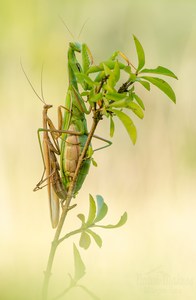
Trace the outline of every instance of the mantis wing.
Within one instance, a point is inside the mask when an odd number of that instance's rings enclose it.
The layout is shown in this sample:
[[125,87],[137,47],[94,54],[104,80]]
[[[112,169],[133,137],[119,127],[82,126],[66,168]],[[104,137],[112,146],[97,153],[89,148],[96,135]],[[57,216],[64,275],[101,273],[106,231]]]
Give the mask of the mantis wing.
[[44,139],[43,142],[43,147],[44,159],[46,170],[47,185],[48,193],[49,204],[50,212],[50,216],[53,229],[54,227],[55,229],[57,225],[59,220],[59,198],[56,194],[52,186],[53,175],[51,174],[55,172],[52,167],[53,163],[52,165],[51,159],[54,154],[50,150],[48,142]]

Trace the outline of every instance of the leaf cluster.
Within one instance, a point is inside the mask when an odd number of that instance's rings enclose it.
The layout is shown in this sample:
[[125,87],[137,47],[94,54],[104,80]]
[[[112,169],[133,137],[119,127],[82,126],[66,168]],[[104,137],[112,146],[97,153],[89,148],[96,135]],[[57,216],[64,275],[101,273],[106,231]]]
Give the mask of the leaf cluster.
[[[127,214],[126,212],[122,215],[120,219],[116,224],[112,224],[104,225],[98,223],[104,219],[108,211],[108,207],[104,201],[103,197],[99,195],[96,195],[96,201],[91,194],[89,197],[89,210],[87,218],[84,214],[78,214],[78,218],[80,219],[81,223],[81,227],[74,233],[80,233],[79,246],[85,250],[89,248],[92,239],[94,240],[98,247],[102,247],[102,241],[101,236],[94,232],[94,228],[99,228],[110,229],[117,228],[122,226],[126,223],[127,219]],[[75,243],[73,247],[74,258],[74,262],[75,268],[73,281],[76,282],[80,280],[85,274],[85,265],[77,248]]]
[[102,225],[98,224],[100,221],[104,219],[107,214],[108,210],[108,207],[104,201],[103,197],[99,195],[96,195],[96,202],[95,199],[91,196],[93,195],[89,195],[89,211],[87,219],[84,214],[78,214],[78,218],[80,219],[81,223],[81,229],[80,227],[81,232],[79,244],[81,248],[88,249],[91,243],[91,237],[95,241],[99,248],[100,247],[102,246],[102,240],[100,236],[91,229],[94,228],[102,228],[109,229],[116,228],[120,227],[124,225],[127,219],[127,213],[125,212],[117,223],[113,225],[109,224],[110,225]]
[[[113,136],[115,129],[113,118],[116,116],[122,122],[126,129],[134,145],[137,138],[137,132],[133,121],[128,114],[128,111],[130,111],[143,120],[145,107],[144,103],[140,96],[135,92],[135,85],[138,84],[142,85],[147,91],[150,91],[151,84],[157,87],[171,99],[175,104],[176,100],[176,96],[171,86],[163,79],[158,77],[161,75],[171,77],[177,79],[177,76],[171,71],[165,67],[159,66],[156,68],[144,68],[145,64],[145,55],[143,47],[137,38],[133,36],[138,58],[138,62],[137,67],[134,67],[125,54],[120,51],[114,52],[108,60],[100,62],[98,65],[92,65],[93,60],[89,50],[83,53],[83,69],[76,73],[76,77],[78,82],[82,88],[81,96],[89,103],[93,110],[98,110],[102,116],[105,116],[110,119],[110,135]],[[122,72],[124,72],[127,78],[125,82],[121,82]]]

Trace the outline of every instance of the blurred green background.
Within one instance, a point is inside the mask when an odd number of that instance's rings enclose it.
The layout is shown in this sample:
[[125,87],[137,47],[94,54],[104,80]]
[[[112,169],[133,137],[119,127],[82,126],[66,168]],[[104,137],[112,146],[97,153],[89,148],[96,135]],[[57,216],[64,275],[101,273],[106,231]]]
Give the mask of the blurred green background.
[[[133,63],[138,63],[131,35],[135,34],[143,45],[146,55],[146,67],[155,67],[159,64],[169,68],[177,74],[179,81],[169,80],[176,93],[177,105],[173,104],[165,95],[155,88],[149,93],[142,88],[137,90],[139,95],[144,99],[146,108],[145,117],[142,121],[133,117],[138,130],[138,141],[133,147],[120,123],[116,131],[112,147],[95,155],[99,168],[92,167],[83,188],[78,197],[78,205],[67,220],[65,230],[75,229],[79,224],[75,217],[77,213],[87,211],[88,193],[103,195],[110,209],[105,222],[115,223],[123,212],[127,210],[129,218],[127,224],[122,228],[109,231],[100,231],[104,242],[101,250],[93,245],[87,252],[80,250],[87,267],[87,274],[81,282],[91,289],[103,300],[110,299],[153,299],[176,300],[195,299],[196,289],[196,230],[196,126],[195,75],[196,53],[196,0],[123,0],[119,1],[71,0],[48,0],[4,1],[0,0],[0,126],[1,130],[0,167],[0,299],[8,300],[23,299],[40,299],[42,279],[53,234],[50,224],[46,189],[36,193],[31,192],[40,178],[43,168],[36,133],[37,128],[41,127],[42,105],[33,93],[25,79],[20,66],[20,58],[35,88],[40,91],[40,71],[42,63],[45,62],[43,83],[45,98],[55,107],[50,116],[56,120],[56,107],[64,102],[67,85],[66,54],[68,43],[73,39],[57,17],[60,13],[76,40],[84,22],[88,19],[79,40],[87,43],[93,54],[95,62],[108,57],[113,51],[120,49],[130,57]],[[52,281],[53,294],[59,292],[68,278],[66,273],[73,272],[72,241],[79,242],[77,237],[61,246],[57,254]],[[83,291],[77,290],[70,293],[66,299],[90,299]],[[107,139],[109,135],[109,125],[104,121],[98,132]]]

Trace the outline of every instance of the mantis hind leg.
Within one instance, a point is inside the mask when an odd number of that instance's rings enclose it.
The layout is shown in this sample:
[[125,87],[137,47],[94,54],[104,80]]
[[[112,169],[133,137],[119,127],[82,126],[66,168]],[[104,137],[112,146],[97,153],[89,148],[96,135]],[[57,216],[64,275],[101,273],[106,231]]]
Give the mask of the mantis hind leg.
[[94,151],[93,149],[93,152],[104,149],[112,145],[112,142],[106,139],[96,135],[93,135],[93,137],[102,141],[108,144],[106,144],[106,145],[95,149]]

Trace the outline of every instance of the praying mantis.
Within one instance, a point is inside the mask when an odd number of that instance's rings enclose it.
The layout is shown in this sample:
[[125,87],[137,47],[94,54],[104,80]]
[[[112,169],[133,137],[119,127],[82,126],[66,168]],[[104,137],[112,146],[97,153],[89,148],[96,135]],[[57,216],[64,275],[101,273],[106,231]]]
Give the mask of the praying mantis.
[[[53,228],[56,228],[59,220],[59,199],[66,200],[67,192],[62,182],[60,174],[60,167],[56,156],[60,154],[60,150],[59,146],[58,139],[61,133],[62,122],[61,113],[61,107],[58,108],[59,122],[57,130],[48,115],[48,110],[53,106],[46,103],[43,96],[43,91],[41,98],[35,90],[28,77],[21,63],[22,70],[26,78],[39,100],[44,104],[43,109],[43,127],[37,130],[38,139],[44,166],[44,170],[41,178],[34,189],[34,191],[41,189],[46,185],[48,190],[48,196],[50,212],[51,223]],[[43,134],[43,139],[42,144],[40,135],[41,131]],[[46,184],[44,185],[43,184],[46,182]]]
[[[85,72],[93,62],[91,52],[85,44],[80,45],[79,43],[70,43],[68,54],[69,87],[67,93],[65,106],[66,110],[64,114],[64,120],[62,130],[68,130],[68,133],[62,134],[61,149],[61,173],[62,179],[64,186],[68,187],[69,183],[72,179],[74,175],[77,165],[80,154],[87,140],[88,132],[85,114],[89,114],[91,110],[91,106],[88,111],[79,92],[78,84],[77,82],[76,73],[81,72],[82,69]],[[74,193],[78,192],[82,185],[88,172],[90,165],[90,158],[87,153],[86,157],[83,162],[75,186]],[[80,65],[76,58],[75,52],[82,53],[82,68]],[[80,133],[80,135],[68,135],[70,130],[76,133]],[[84,89],[88,88],[84,81],[83,85]]]

